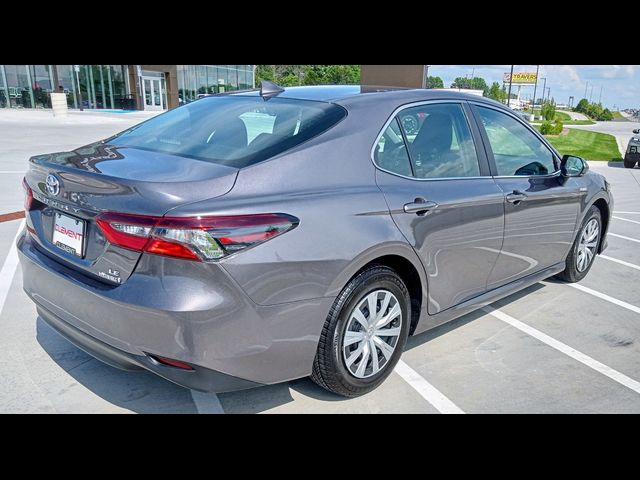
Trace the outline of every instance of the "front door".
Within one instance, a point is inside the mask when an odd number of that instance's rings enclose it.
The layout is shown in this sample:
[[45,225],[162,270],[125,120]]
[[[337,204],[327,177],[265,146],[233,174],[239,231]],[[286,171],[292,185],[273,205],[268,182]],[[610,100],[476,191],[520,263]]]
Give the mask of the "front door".
[[559,175],[559,159],[538,136],[514,116],[488,106],[474,106],[482,130],[496,182],[505,194],[505,233],[501,254],[489,279],[488,289],[492,289],[564,261],[572,244],[580,209],[580,201],[584,195],[575,179],[566,179]]
[[143,89],[144,109],[153,111],[156,110],[162,110],[166,109],[162,81],[162,79],[158,77],[142,77]]
[[480,142],[477,127],[469,122],[462,103],[430,103],[403,109],[390,123],[380,138],[374,153],[375,161],[380,170],[376,172],[377,182],[385,196],[395,223],[421,258],[426,270],[428,282],[428,313],[433,315],[466,301],[485,292],[488,278],[500,253],[503,235],[504,195],[489,174],[489,166],[483,149],[477,148],[475,138]]

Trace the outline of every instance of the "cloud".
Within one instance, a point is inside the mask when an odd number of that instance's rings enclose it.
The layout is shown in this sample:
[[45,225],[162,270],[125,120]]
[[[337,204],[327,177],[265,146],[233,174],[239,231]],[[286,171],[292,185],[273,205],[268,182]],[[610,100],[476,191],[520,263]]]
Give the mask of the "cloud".
[[577,67],[573,65],[544,65],[542,68],[544,73],[540,76],[551,78],[561,79],[563,84],[570,84],[577,85],[582,83]]

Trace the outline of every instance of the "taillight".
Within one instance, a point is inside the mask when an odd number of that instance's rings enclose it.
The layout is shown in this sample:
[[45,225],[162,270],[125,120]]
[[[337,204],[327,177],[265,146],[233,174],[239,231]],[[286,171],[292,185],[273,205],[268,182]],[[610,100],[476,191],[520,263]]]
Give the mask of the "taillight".
[[97,216],[97,223],[108,241],[113,244],[133,250],[197,261],[212,261],[267,241],[296,227],[300,220],[287,214],[266,214],[208,217],[156,217],[111,213],[105,213]]
[[26,177],[24,177],[22,183],[22,185],[25,191],[24,207],[25,211],[29,211],[31,209],[34,199],[32,190],[28,184],[26,180]]

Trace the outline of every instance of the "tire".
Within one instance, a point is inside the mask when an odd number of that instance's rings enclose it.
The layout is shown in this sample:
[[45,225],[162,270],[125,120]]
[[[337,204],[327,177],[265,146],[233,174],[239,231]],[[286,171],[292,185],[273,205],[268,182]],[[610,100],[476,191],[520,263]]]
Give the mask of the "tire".
[[[404,282],[392,268],[374,265],[362,271],[348,283],[337,298],[329,313],[322,331],[314,363],[311,377],[314,382],[333,393],[346,397],[357,397],[372,391],[384,382],[400,359],[407,339],[411,320],[410,296]],[[369,296],[374,299],[378,321],[366,329],[362,319],[369,325]],[[345,345],[346,336],[350,337],[351,344]],[[375,371],[374,354],[379,370]],[[394,335],[384,336],[385,330]],[[393,320],[384,326],[381,322]],[[396,304],[400,311],[398,318]],[[379,346],[384,347],[385,355]],[[356,316],[356,309],[361,315]]]
[[635,161],[624,159],[624,167],[630,169],[635,168],[637,162]]
[[[602,219],[600,210],[593,205],[588,212],[566,260],[566,267],[564,271],[556,276],[557,278],[569,283],[575,283],[581,281],[589,272],[594,262],[602,235]],[[588,235],[587,229],[592,225],[594,221],[597,223],[597,233],[594,239]],[[583,238],[588,245],[583,251],[582,246]],[[588,260],[581,264],[581,260],[585,254]],[[594,244],[593,248],[587,247]],[[591,254],[586,252],[588,250]]]

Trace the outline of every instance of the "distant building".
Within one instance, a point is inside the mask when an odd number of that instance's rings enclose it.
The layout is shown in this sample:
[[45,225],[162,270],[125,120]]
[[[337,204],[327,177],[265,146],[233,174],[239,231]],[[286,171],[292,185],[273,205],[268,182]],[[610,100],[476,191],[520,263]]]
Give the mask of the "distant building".
[[70,108],[112,109],[166,110],[197,99],[199,95],[254,88],[254,65],[0,65],[0,108],[50,108],[51,104],[49,94],[62,88]]

